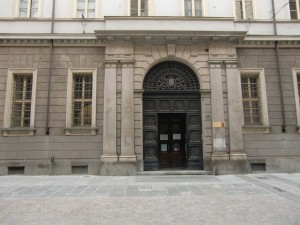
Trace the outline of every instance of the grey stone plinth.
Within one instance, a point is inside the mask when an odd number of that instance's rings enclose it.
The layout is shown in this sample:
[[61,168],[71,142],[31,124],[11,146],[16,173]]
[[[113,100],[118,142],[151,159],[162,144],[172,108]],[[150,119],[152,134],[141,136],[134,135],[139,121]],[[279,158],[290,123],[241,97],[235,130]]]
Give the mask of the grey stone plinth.
[[234,174],[242,174],[249,173],[250,169],[250,168],[249,164],[247,160],[213,160],[212,163],[213,173],[217,175]]
[[131,176],[136,175],[137,169],[136,169],[137,167],[136,162],[101,162],[100,169],[100,175],[105,176]]

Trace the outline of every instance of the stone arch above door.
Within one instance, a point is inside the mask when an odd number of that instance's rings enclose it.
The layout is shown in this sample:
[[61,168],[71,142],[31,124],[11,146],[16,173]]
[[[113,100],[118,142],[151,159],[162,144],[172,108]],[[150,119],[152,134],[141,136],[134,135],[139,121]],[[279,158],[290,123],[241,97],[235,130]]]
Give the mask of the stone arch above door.
[[184,64],[176,61],[166,61],[157,64],[150,69],[145,77],[143,85],[144,91],[195,91],[200,89],[199,81],[196,75],[193,70]]

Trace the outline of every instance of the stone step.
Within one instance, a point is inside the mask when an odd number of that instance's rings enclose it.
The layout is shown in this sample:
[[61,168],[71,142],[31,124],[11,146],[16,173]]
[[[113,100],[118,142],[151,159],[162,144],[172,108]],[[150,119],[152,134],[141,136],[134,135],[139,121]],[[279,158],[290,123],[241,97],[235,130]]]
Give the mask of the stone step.
[[211,175],[213,174],[212,171],[196,170],[160,170],[158,171],[149,171],[137,172],[136,175],[139,176],[151,176],[168,175]]

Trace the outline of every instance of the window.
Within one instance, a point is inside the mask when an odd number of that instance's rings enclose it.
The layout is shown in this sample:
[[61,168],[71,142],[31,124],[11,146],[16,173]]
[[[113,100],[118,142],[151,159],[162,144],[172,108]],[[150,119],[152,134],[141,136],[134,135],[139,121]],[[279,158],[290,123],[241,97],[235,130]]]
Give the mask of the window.
[[[268,113],[267,104],[267,100],[265,80],[264,69],[240,69],[241,77],[241,83],[242,97],[244,120],[244,130],[248,131],[263,132],[265,133],[270,132]],[[255,129],[252,128],[255,127]]]
[[295,101],[297,117],[297,121],[298,133],[300,133],[300,69],[293,69],[293,77],[294,85],[295,97]]
[[185,9],[184,15],[187,16],[203,16],[203,11],[202,0],[184,0],[184,11]]
[[291,19],[299,19],[300,17],[299,4],[299,0],[289,0],[290,14]]
[[96,70],[91,70],[69,69],[68,82],[67,105],[67,113],[66,124],[67,128],[65,133],[66,135],[87,134],[95,134],[96,128]]
[[75,0],[77,1],[77,5],[76,9],[77,9],[76,17],[79,18],[95,18],[95,12],[96,0]]
[[236,15],[236,19],[253,19],[253,4],[252,0],[235,0],[235,7]]
[[33,135],[34,127],[35,104],[37,73],[36,69],[13,69],[9,70],[7,82],[6,98],[5,107],[3,136],[21,135]]
[[244,121],[245,125],[254,125],[261,124],[261,103],[259,89],[259,76],[256,74],[245,74],[247,75],[242,75],[241,79],[242,93],[243,103]]
[[18,15],[20,17],[28,17],[33,18],[38,17],[39,0],[19,0]]
[[130,0],[130,16],[148,16],[149,1],[147,0]]

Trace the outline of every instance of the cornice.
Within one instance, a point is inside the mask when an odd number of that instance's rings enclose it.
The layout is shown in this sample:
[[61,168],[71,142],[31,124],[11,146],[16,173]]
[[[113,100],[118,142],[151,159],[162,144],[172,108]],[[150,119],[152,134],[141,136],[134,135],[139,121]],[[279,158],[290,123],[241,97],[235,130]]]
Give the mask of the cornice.
[[[238,48],[253,48],[251,47],[260,48],[274,48],[275,46],[275,40],[242,40],[244,41],[239,41],[237,45],[235,46]],[[300,48],[300,40],[277,40],[279,48]]]
[[[56,39],[54,40],[53,41],[53,45],[57,47],[61,46],[80,47],[80,46],[85,47],[95,47],[104,46],[104,45],[101,40],[93,39],[95,40],[87,39]],[[48,46],[50,45],[50,39],[23,39],[19,38],[21,39],[0,39],[0,46],[25,46],[23,47],[30,46],[35,46],[39,47]]]

